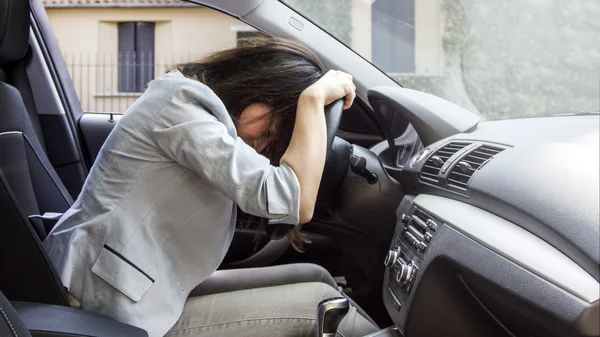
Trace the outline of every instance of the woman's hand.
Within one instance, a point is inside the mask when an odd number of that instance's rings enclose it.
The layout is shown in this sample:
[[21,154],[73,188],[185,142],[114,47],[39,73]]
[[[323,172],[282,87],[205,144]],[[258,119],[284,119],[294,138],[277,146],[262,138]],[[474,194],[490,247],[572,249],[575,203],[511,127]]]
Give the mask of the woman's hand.
[[330,70],[321,78],[319,80],[303,91],[300,97],[300,100],[306,99],[315,100],[324,106],[333,102],[340,98],[345,98],[344,109],[348,109],[352,105],[353,101],[356,96],[355,92],[356,88],[352,81],[353,79],[351,75],[337,70]]

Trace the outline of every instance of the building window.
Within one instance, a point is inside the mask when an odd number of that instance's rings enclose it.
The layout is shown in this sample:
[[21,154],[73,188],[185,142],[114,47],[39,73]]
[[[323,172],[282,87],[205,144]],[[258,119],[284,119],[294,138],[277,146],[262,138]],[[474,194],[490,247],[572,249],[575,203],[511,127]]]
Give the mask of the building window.
[[389,73],[415,73],[415,0],[376,0],[372,6],[372,55],[373,63],[379,66],[382,71]]
[[154,77],[154,36],[155,24],[151,22],[124,22],[118,24],[118,92],[143,92],[148,84]]

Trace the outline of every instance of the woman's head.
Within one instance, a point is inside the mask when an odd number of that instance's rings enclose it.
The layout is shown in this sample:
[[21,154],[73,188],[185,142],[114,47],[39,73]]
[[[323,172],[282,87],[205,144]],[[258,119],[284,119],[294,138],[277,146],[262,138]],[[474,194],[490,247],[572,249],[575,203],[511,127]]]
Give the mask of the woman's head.
[[269,158],[274,164],[278,163],[289,142],[294,124],[297,105],[300,94],[308,87],[325,74],[325,68],[317,56],[310,50],[301,44],[290,40],[270,37],[254,37],[239,40],[236,48],[215,53],[200,61],[179,65],[178,69],[186,76],[201,81],[211,88],[223,102],[235,122],[238,134],[244,141]]
[[[287,148],[293,131],[298,100],[302,92],[325,74],[325,68],[317,56],[302,44],[285,39],[268,37],[254,37],[239,40],[236,48],[215,53],[199,61],[178,65],[177,69],[185,76],[202,82],[212,89],[223,102],[235,123],[238,134],[245,142],[270,159],[274,165],[278,165],[281,157]],[[295,226],[288,235],[288,239],[297,250],[301,250],[302,242],[308,242]]]

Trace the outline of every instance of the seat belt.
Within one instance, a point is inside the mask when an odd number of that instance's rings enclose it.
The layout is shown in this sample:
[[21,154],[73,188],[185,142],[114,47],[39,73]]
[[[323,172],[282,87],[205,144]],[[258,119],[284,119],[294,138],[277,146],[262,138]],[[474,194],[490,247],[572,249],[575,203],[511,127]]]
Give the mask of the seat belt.
[[43,221],[57,221],[62,217],[63,213],[47,212],[42,215],[31,215],[27,218],[32,219],[39,219]]
[[49,228],[53,228],[56,222],[62,217],[63,213],[51,212],[47,212],[42,215],[32,215],[28,216],[28,218],[31,224],[34,228],[36,227],[34,223],[35,220],[41,220],[44,229],[48,233],[44,233],[44,237],[39,238],[43,241],[45,238],[50,232],[51,231],[46,229]]

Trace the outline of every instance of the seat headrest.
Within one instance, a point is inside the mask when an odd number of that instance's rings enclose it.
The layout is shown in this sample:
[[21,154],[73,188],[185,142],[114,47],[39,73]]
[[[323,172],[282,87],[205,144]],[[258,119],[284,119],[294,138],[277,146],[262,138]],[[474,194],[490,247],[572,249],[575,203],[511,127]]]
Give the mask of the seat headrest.
[[30,14],[30,7],[29,0],[0,0],[0,64],[14,62],[22,59],[25,55],[27,51],[29,42]]

